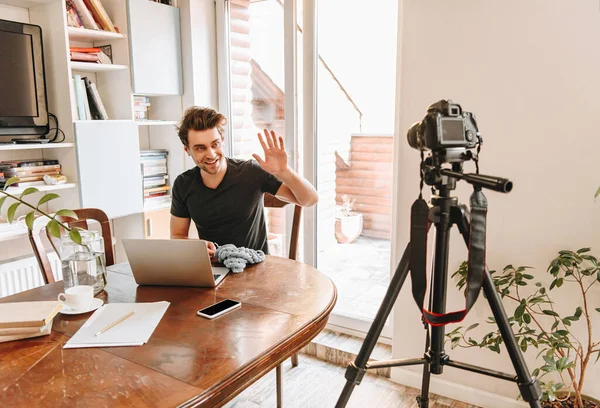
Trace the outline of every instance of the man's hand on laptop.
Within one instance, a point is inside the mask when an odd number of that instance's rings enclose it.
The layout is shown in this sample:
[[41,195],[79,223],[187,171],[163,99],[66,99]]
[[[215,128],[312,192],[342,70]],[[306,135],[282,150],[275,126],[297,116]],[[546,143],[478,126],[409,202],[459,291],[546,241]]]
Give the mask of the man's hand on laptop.
[[214,256],[216,252],[216,247],[214,243],[209,241],[205,241],[207,247],[208,253],[211,259],[211,261],[213,261],[215,260]]

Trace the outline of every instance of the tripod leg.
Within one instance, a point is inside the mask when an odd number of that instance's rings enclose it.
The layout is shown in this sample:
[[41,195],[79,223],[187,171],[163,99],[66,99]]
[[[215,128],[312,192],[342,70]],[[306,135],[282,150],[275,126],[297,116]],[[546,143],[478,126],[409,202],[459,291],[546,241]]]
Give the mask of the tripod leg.
[[[542,407],[539,400],[542,395],[539,384],[536,379],[532,378],[524,359],[513,332],[502,304],[501,299],[496,289],[489,271],[486,266],[483,284],[484,291],[498,327],[514,368],[517,375],[519,389],[524,400],[529,403],[531,407]],[[463,209],[462,220],[458,225],[461,233],[468,248],[469,243],[470,224]]]
[[381,305],[367,334],[355,361],[348,366],[345,376],[347,380],[346,384],[336,404],[336,408],[341,408],[345,407],[355,386],[359,385],[366,371],[366,365],[375,346],[387,319],[392,309],[409,272],[410,244],[408,244],[400,261],[397,267]]

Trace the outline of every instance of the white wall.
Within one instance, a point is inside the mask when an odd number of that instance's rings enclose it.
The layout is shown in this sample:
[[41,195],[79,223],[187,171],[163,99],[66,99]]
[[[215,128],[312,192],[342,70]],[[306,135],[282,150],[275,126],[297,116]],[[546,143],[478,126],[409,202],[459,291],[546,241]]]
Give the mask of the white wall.
[[29,10],[26,8],[24,8],[0,4],[0,19],[20,22],[25,23],[30,23],[29,16]]
[[[489,202],[487,262],[492,269],[501,269],[508,263],[535,266],[535,277],[548,282],[546,268],[559,250],[591,246],[595,255],[600,255],[600,203],[595,204],[593,196],[600,182],[596,166],[600,144],[599,130],[600,92],[600,7],[597,1],[532,0],[525,2],[516,0],[475,2],[469,1],[402,0],[399,12],[399,43],[402,47],[399,57],[396,138],[397,157],[395,214],[398,238],[393,245],[397,262],[408,240],[410,206],[418,194],[419,154],[406,144],[406,131],[413,122],[421,120],[428,104],[449,97],[476,114],[484,142],[481,158],[481,173],[511,178],[515,188],[511,194],[486,193]],[[508,406],[506,401],[481,400],[481,390],[516,398],[518,391],[515,384],[447,368],[442,376],[434,378],[433,391],[485,406]],[[422,356],[425,336],[410,292],[409,279],[396,304],[394,324],[394,358]],[[513,373],[506,350],[499,356],[486,350],[470,349],[451,349],[446,350],[453,359]],[[571,315],[581,298],[577,289],[571,286],[552,293],[559,302],[558,309]],[[491,314],[485,298],[481,297],[464,323],[482,322],[479,338],[493,327],[483,322]],[[589,365],[584,391],[593,396],[600,397],[600,365]],[[450,273],[467,254],[455,228],[451,244]],[[595,340],[600,339],[600,315],[593,310],[600,305],[600,289],[588,293],[596,331]],[[420,375],[407,374],[407,369],[393,369],[394,380],[420,386]],[[460,309],[464,300],[451,282],[448,310]],[[471,189],[463,185],[456,191],[460,201],[467,204]],[[437,383],[437,378],[474,387],[467,392],[460,386]],[[534,351],[526,355],[531,370],[536,356]],[[470,164],[465,171],[475,171]]]

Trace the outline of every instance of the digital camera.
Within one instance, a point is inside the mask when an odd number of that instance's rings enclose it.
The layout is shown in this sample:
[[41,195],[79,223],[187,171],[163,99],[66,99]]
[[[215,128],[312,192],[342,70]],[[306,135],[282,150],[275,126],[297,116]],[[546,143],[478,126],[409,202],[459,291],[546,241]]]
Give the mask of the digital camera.
[[423,151],[437,151],[450,148],[461,148],[471,149],[477,146],[481,141],[477,125],[473,114],[469,112],[464,112],[459,104],[454,103],[450,100],[441,100],[430,105],[427,110],[427,113],[423,120],[412,125],[409,129],[407,135],[408,142],[411,147]]

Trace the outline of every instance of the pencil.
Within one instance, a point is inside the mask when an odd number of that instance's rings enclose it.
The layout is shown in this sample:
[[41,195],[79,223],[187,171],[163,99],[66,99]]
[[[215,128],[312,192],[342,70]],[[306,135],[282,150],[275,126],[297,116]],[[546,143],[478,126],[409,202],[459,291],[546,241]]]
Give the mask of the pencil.
[[95,336],[97,336],[103,333],[111,328],[115,326],[126,319],[131,316],[136,312],[132,311],[127,314],[114,322],[105,327],[96,333]]

